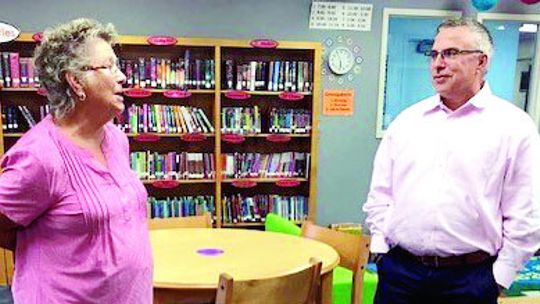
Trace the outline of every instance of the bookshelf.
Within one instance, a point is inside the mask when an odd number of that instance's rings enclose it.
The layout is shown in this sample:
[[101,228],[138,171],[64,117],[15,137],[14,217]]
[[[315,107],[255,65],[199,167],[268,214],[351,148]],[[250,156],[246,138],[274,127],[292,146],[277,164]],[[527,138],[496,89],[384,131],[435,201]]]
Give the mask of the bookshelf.
[[[130,142],[132,168],[137,171],[153,202],[149,209],[150,215],[169,216],[184,212],[201,212],[208,208],[214,212],[214,224],[217,228],[224,227],[261,228],[264,215],[272,205],[284,216],[298,223],[306,219],[314,221],[316,216],[316,177],[317,173],[321,51],[320,43],[308,42],[190,38],[162,36],[120,36],[120,44],[115,50],[120,60],[122,70],[128,78],[125,87],[126,112],[123,119],[117,122],[126,133]],[[41,107],[46,106],[46,98],[39,87],[4,87],[0,91],[0,104],[2,108],[11,107],[17,112],[18,106],[26,106],[35,120],[39,120]],[[18,40],[0,45],[0,52],[18,53],[20,58],[31,57],[36,43],[33,33],[22,33]],[[0,153],[7,151],[29,128],[21,111],[18,115],[18,128],[0,129]],[[2,123],[7,125],[7,115],[3,115]]]

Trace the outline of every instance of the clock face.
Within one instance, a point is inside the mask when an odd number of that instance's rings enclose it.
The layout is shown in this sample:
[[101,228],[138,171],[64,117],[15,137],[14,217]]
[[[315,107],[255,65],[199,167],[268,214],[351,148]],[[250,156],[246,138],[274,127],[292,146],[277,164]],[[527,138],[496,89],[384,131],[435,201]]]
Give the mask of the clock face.
[[348,48],[344,47],[337,47],[330,52],[328,59],[328,64],[331,71],[336,74],[341,75],[345,74],[345,73],[349,72],[354,65],[354,57],[352,53]]

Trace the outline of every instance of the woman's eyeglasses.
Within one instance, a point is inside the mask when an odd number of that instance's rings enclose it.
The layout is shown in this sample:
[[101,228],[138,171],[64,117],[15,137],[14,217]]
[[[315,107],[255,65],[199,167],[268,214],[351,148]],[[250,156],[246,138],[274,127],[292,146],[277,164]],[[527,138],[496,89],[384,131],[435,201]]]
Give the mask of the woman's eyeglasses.
[[86,66],[82,67],[82,70],[85,71],[91,71],[104,70],[108,70],[113,74],[119,71],[120,69],[119,64],[117,63],[115,63],[110,65],[92,66]]

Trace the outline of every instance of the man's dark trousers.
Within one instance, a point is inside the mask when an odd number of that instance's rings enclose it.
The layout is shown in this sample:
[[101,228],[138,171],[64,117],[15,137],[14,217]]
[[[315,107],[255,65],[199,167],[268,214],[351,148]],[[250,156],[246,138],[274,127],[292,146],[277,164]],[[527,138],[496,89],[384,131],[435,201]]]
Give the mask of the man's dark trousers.
[[494,279],[492,270],[494,258],[490,258],[480,264],[445,267],[439,267],[427,266],[405,254],[400,249],[392,249],[377,262],[379,280],[374,303],[381,304],[496,304],[499,292],[497,284]]

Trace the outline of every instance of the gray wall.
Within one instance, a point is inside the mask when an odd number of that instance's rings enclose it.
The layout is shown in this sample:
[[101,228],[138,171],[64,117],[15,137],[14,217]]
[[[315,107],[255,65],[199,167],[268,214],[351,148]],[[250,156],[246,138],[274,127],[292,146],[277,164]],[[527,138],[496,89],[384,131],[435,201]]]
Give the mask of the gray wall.
[[[113,22],[121,34],[143,35],[158,34],[191,37],[215,37],[245,39],[266,37],[280,40],[323,41],[328,37],[347,36],[362,47],[361,55],[364,59],[361,73],[353,82],[340,85],[325,78],[323,88],[353,88],[355,92],[355,114],[351,117],[321,117],[318,175],[318,223],[323,224],[347,221],[361,221],[364,217],[361,208],[369,187],[373,157],[379,141],[375,139],[375,131],[382,11],[384,7],[407,8],[451,9],[462,10],[466,16],[474,16],[475,12],[468,0],[423,0],[343,1],[374,4],[371,32],[309,30],[308,23],[311,0],[109,0],[77,1],[73,0],[0,0],[0,20],[16,25],[23,31],[40,31],[49,26],[78,17],[92,17],[104,22]],[[516,0],[502,0],[492,12],[515,13],[540,13],[540,5],[527,6]]]

